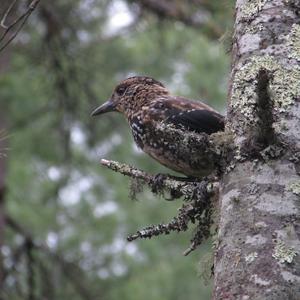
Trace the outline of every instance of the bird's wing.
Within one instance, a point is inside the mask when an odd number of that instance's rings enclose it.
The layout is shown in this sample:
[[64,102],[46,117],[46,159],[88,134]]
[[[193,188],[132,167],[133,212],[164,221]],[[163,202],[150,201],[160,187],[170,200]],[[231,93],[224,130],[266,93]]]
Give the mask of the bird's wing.
[[192,101],[185,98],[179,97],[168,97],[168,98],[158,102],[154,105],[157,109],[161,111],[163,115],[161,118],[164,122],[174,124],[178,128],[182,128],[200,133],[203,132],[209,134],[219,131],[224,130],[224,117],[212,108],[205,104],[199,101]]

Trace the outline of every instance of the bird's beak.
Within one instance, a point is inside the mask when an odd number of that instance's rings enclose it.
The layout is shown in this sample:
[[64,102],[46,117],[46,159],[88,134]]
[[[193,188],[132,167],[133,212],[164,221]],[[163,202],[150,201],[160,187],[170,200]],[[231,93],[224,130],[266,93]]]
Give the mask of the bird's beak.
[[91,114],[91,116],[94,116],[109,112],[114,111],[115,109],[115,103],[110,99],[103,104],[95,109]]

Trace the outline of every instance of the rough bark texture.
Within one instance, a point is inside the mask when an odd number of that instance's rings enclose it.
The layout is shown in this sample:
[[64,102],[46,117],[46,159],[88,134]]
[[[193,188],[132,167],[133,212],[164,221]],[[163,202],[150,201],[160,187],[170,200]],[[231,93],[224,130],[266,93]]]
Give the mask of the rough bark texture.
[[220,218],[215,260],[215,282],[214,299],[256,299],[267,300],[300,299],[300,148],[300,32],[300,1],[268,0],[237,0],[231,81],[229,93],[228,131],[233,132],[236,149],[236,155],[234,161],[222,179],[220,190]]

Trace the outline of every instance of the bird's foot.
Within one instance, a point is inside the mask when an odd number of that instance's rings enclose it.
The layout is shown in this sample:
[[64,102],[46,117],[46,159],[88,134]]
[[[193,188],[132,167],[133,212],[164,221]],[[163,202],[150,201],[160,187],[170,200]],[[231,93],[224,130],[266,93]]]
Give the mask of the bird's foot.
[[151,183],[151,191],[155,194],[157,194],[164,195],[164,196],[165,200],[169,201],[173,201],[173,200],[178,198],[182,196],[182,194],[177,192],[174,188],[174,191],[173,189],[169,190],[170,198],[169,198],[166,196],[164,194],[165,182],[167,180],[177,180],[177,177],[168,174],[164,174],[160,173],[153,177],[153,179]]
[[189,176],[187,177],[183,177],[171,176],[171,179],[178,180],[176,181],[191,182],[196,182],[204,180],[202,179],[204,178],[199,179],[201,178]]
[[165,180],[170,179],[168,180],[173,180],[183,182],[192,182],[199,181],[199,178],[195,177],[180,177],[168,174],[159,173],[154,176],[152,181],[151,184],[151,191],[156,194],[162,193],[163,191]]
[[170,179],[183,182],[193,182],[202,181],[204,178],[192,177],[194,176],[181,177],[168,174],[157,174],[160,175],[165,176],[166,179]]
[[169,174],[165,174],[159,173],[154,176],[152,181],[151,184],[151,191],[156,194],[162,193],[164,185],[165,180],[169,178],[170,176]]

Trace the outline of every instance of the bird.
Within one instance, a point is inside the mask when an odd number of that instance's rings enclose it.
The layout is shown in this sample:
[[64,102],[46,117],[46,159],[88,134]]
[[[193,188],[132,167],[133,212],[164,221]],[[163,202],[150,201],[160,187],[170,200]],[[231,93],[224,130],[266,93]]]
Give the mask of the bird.
[[[158,136],[154,134],[154,130],[155,126],[162,123],[166,124],[170,124],[176,128],[189,132],[204,133],[208,135],[224,130],[224,116],[219,113],[211,107],[199,101],[192,100],[179,96],[173,96],[165,86],[159,81],[147,76],[134,76],[121,81],[115,88],[109,100],[95,109],[91,115],[96,116],[109,112],[115,111],[124,115],[128,122],[132,132],[133,138],[138,147],[160,163],[170,169],[183,174],[189,177],[198,177],[206,174],[204,170],[197,171],[191,164],[186,162],[184,158],[174,157],[177,151],[171,151],[176,145],[170,145],[169,139],[165,136]],[[167,144],[164,140],[168,140]]]

